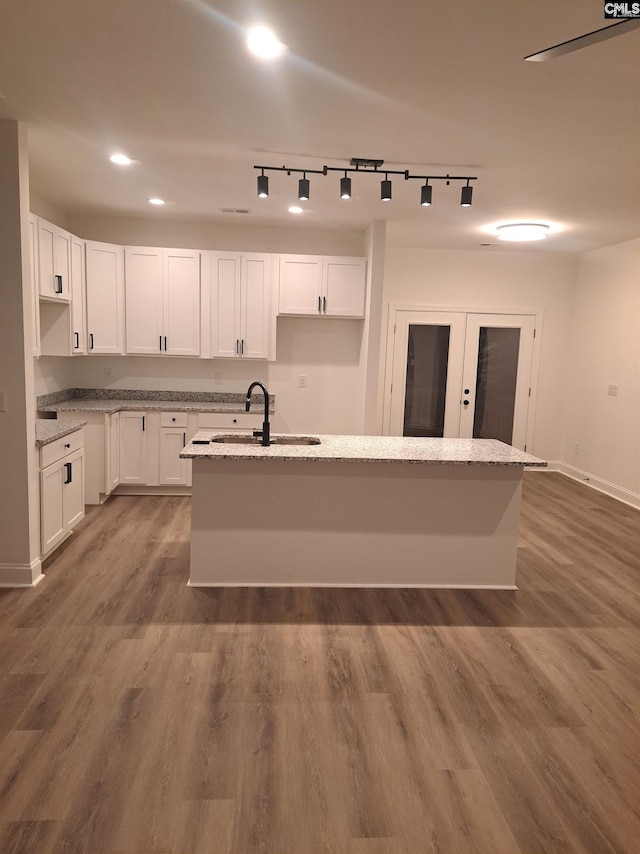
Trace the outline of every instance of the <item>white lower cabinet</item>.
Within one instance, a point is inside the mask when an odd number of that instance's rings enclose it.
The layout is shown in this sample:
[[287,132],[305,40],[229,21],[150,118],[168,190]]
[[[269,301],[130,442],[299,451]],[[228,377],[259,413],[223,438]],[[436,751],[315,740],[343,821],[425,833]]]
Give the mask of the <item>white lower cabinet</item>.
[[84,451],[82,429],[42,447],[40,451],[41,463],[41,548],[43,556],[47,555],[72,532],[72,527],[84,517]]
[[106,488],[104,493],[108,494],[119,485],[120,479],[120,412],[116,412],[105,417],[105,479]]
[[188,485],[190,481],[190,468],[189,461],[180,458],[180,454],[187,442],[188,428],[188,415],[184,413],[162,413],[160,425],[159,448],[159,484],[164,485]]
[[119,479],[121,485],[147,485],[147,412],[121,411],[120,418]]

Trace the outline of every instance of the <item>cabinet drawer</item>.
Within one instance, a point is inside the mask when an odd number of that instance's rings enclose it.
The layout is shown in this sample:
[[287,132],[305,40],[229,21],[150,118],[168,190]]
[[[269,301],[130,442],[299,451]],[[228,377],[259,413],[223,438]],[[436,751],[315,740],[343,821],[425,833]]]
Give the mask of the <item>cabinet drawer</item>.
[[187,428],[188,424],[188,414],[181,412],[162,412],[160,421],[161,427],[172,427]]
[[40,447],[40,456],[41,468],[44,468],[58,461],[68,455],[83,447],[83,430],[81,429]]
[[232,430],[237,429],[253,430],[261,428],[263,417],[260,413],[199,413],[198,418],[198,429]]

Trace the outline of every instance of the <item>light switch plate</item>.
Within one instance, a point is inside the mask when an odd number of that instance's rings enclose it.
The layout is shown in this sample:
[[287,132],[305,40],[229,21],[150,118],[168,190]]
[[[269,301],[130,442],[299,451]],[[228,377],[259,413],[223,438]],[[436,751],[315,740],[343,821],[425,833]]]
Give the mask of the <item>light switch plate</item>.
[[608,395],[611,396],[617,396],[618,392],[618,385],[616,384],[609,384],[608,387]]

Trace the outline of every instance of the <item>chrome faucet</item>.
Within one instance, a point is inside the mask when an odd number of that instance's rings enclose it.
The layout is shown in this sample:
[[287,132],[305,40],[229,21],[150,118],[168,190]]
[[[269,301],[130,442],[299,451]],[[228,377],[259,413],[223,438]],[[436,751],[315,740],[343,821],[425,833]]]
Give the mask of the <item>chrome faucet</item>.
[[269,396],[266,388],[261,382],[255,381],[249,386],[246,395],[246,402],[245,409],[248,413],[251,403],[251,396],[253,389],[257,386],[263,391],[265,408],[264,415],[264,419],[262,427],[262,431],[257,430],[253,431],[253,435],[262,439],[261,446],[270,446],[270,440],[269,407]]

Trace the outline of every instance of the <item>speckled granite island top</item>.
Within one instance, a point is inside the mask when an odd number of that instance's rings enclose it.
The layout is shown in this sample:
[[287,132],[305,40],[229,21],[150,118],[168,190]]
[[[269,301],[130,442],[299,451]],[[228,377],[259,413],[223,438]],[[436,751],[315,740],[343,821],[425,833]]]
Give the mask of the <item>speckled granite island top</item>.
[[87,422],[82,420],[65,422],[60,422],[54,419],[39,419],[35,421],[36,431],[36,445],[42,446],[53,442],[58,439],[86,426]]
[[546,466],[547,462],[496,440],[425,438],[385,436],[319,435],[312,437],[320,440],[320,444],[310,445],[272,445],[268,447],[249,444],[217,443],[200,444],[217,436],[225,435],[223,431],[201,430],[196,435],[179,456],[195,460],[204,459],[299,460],[304,461],[353,462],[501,466]]

